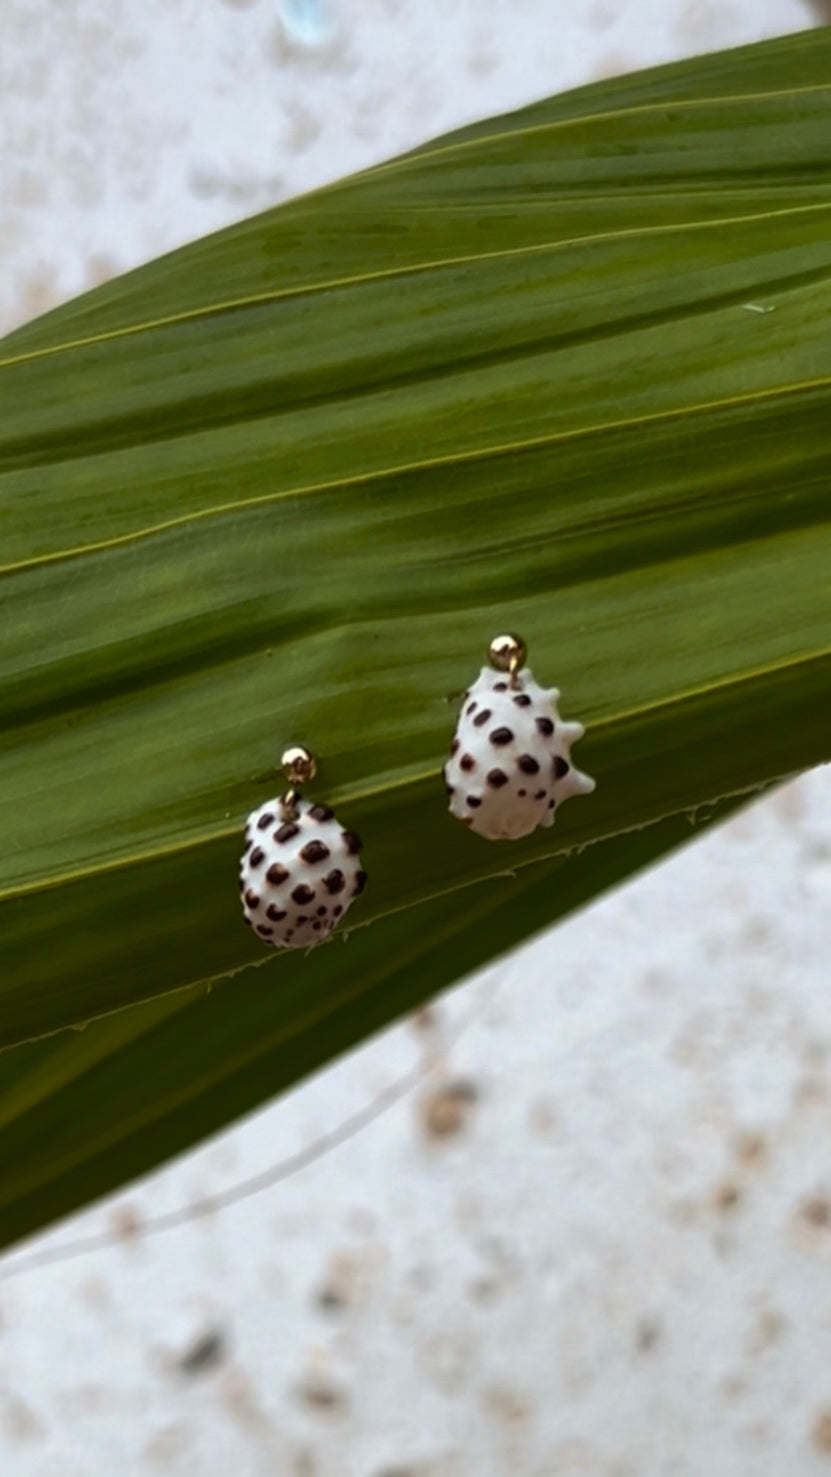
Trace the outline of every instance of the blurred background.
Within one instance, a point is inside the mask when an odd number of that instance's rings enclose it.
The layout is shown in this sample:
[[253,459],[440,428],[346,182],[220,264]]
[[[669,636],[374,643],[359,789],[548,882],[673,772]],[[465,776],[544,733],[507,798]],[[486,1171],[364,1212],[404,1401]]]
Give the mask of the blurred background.
[[[543,936],[203,1148],[0,1261],[0,1468],[14,1477],[470,1477],[731,1477],[831,1471],[831,770],[800,778],[566,925]],[[173,0],[0,0],[0,329],[5,330],[112,275],[206,232],[464,123],[598,77],[829,21],[831,5],[804,0]],[[274,1181],[246,1197],[243,1182],[263,1173]]]

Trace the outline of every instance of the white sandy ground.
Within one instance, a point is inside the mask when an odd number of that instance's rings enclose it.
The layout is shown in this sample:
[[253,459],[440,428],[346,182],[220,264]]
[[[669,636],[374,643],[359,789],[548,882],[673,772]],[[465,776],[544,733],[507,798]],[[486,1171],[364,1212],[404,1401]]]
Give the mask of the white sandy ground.
[[[810,774],[561,928],[542,937],[208,1146],[8,1257],[0,1293],[0,1472],[7,1477],[680,1477],[815,1477],[831,1465],[831,770]],[[450,127],[605,73],[808,25],[824,7],[791,0],[572,0],[329,0],[143,0],[2,0],[0,29],[0,325],[9,326],[94,282],[191,237]],[[153,1238],[141,1234],[147,1218],[225,1189],[327,1133],[419,1065],[433,1073],[360,1133],[278,1187]],[[24,1272],[25,1257],[104,1230],[116,1244],[72,1261]]]

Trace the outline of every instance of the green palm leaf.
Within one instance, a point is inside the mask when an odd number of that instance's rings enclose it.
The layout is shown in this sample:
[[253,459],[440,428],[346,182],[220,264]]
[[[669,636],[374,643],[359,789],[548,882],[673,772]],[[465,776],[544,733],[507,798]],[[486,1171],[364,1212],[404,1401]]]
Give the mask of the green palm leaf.
[[[742,793],[829,757],[831,308],[831,32],[817,32],[598,85],[456,134],[161,259],[15,333],[0,348],[0,824],[0,1043],[18,1048],[1,1058],[7,1241],[194,1141],[478,964],[680,841],[694,807]],[[595,796],[566,808],[555,829],[514,847],[488,846],[448,819],[438,773],[460,693],[501,627],[524,632],[538,676],[563,687],[565,713],[590,723],[579,763],[599,779]],[[363,837],[371,887],[350,914],[351,938],[305,957],[266,957],[241,926],[234,881],[245,812],[279,788],[272,769],[283,743],[299,739],[324,757],[317,789]],[[82,1035],[43,1036],[102,1016]]]

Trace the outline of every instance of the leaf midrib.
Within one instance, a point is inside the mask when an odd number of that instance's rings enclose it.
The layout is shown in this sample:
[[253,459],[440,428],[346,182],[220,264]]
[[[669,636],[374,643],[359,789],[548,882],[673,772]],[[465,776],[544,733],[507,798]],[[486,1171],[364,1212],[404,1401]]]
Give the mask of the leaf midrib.
[[575,248],[594,244],[713,229],[815,213],[831,211],[831,202],[823,202],[739,215],[627,228],[496,250],[419,262],[338,278],[332,278],[205,305],[174,314],[27,351],[0,361],[0,370],[182,324],[207,320],[223,314],[348,288],[465,266]]
[[397,159],[384,162],[361,175],[377,177],[415,164],[463,153],[466,149],[484,147],[507,139],[521,139],[578,125],[585,125],[676,110],[739,105],[750,102],[770,101],[831,92],[831,83],[822,83],[793,88],[764,90],[756,92],[708,95],[704,97],[672,96],[651,103],[634,104],[593,113],[576,113],[564,118],[549,119],[518,129],[506,128],[494,133],[476,133],[471,137],[432,150],[429,145]]
[[94,543],[55,551],[0,567],[0,578],[133,544],[194,523],[296,498],[371,484],[415,473],[474,463],[597,435],[685,419],[752,404],[769,403],[792,396],[831,387],[831,374],[809,380],[782,384],[740,395],[725,396],[713,401],[675,407],[651,414],[575,427],[515,442],[469,448],[464,451],[386,467],[342,478],[304,485],[199,509]]
[[[671,323],[683,323],[745,303],[749,296],[781,296],[822,282],[831,277],[831,255],[824,265],[753,281],[737,287],[649,310],[643,309],[610,320],[560,332],[553,329],[543,336],[516,340],[510,349],[503,345],[449,357],[441,361],[430,360],[397,374],[373,364],[374,376],[341,383],[326,393],[300,393],[280,410],[258,408],[242,410],[239,404],[223,409],[229,398],[218,390],[179,400],[182,418],[173,430],[168,425],[152,430],[153,409],[103,423],[112,428],[107,441],[95,440],[98,422],[86,422],[84,441],[56,433],[6,445],[3,458],[11,465],[0,472],[0,478],[46,466],[56,468],[78,460],[151,446],[168,445],[209,428],[212,433],[227,428],[273,422],[277,433],[283,416],[295,417],[323,407],[334,408],[378,395],[396,394],[428,383],[432,389],[460,375],[479,373],[513,364],[531,364],[537,359],[595,344],[604,344]],[[285,382],[262,375],[255,384],[260,394],[267,388],[276,394]],[[27,454],[33,445],[37,447],[37,455]]]

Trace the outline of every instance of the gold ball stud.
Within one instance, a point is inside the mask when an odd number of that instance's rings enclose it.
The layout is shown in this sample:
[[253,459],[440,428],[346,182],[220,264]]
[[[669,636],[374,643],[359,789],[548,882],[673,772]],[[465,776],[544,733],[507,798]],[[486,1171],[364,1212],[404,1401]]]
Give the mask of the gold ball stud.
[[288,748],[283,752],[280,762],[288,782],[293,786],[300,786],[310,781],[315,777],[317,770],[317,763],[312,753],[305,746],[296,745]]
[[504,634],[492,639],[489,650],[489,657],[492,665],[498,670],[511,673],[512,679],[524,665],[527,659],[527,646],[522,638],[514,634]]

